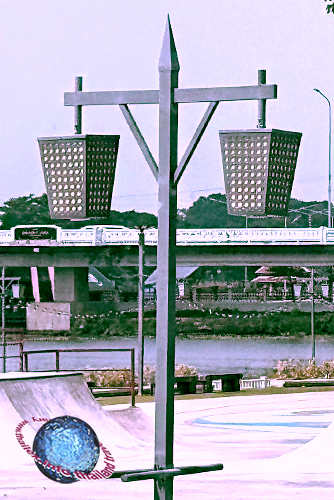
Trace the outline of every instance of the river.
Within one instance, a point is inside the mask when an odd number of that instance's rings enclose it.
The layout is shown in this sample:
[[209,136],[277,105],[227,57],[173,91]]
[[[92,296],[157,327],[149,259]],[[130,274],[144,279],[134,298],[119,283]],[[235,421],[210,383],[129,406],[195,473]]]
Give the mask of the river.
[[[268,337],[256,338],[234,338],[230,337],[217,339],[176,339],[176,363],[195,366],[198,372],[203,374],[214,373],[243,373],[245,377],[256,377],[269,374],[271,370],[279,359],[295,359],[306,360],[311,357],[311,341],[310,337],[294,339],[288,338],[272,338]],[[109,353],[60,353],[60,369],[74,369],[93,368],[100,369],[104,367],[115,368],[130,367],[130,353],[113,352]],[[129,348],[136,347],[136,338],[119,338],[110,340],[46,341],[27,341],[24,345],[24,350],[91,348]],[[29,356],[29,370],[51,370],[55,368],[55,354],[35,354]],[[334,337],[316,338],[316,362],[334,358]],[[155,366],[156,344],[155,339],[147,338],[145,342],[145,365]],[[12,358],[7,361],[7,371],[18,371],[18,359]],[[17,348],[13,346],[8,346],[7,356],[17,354]]]

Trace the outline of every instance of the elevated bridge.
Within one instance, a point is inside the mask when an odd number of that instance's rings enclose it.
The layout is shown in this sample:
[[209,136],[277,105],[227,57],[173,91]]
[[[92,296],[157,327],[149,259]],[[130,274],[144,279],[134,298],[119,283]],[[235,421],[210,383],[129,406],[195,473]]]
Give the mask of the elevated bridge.
[[[182,266],[197,265],[327,265],[334,265],[334,229],[323,227],[318,228],[271,228],[259,229],[255,228],[235,229],[178,229],[177,234],[177,263]],[[116,265],[132,266],[138,264],[139,230],[108,226],[89,226],[79,229],[64,229],[51,225],[49,226],[18,226],[8,230],[0,230],[0,266],[27,267],[78,267]],[[147,229],[145,233],[145,260],[147,265],[156,265],[157,229]]]
[[[38,287],[38,268],[48,268],[54,302],[70,303],[71,314],[86,311],[89,303],[88,268],[91,265],[102,267],[107,266],[138,266],[139,231],[122,227],[92,226],[74,230],[62,229],[56,226],[18,226],[9,230],[0,231],[0,267],[31,267],[34,295],[39,296]],[[334,229],[322,227],[318,228],[251,229],[179,229],[177,233],[177,266],[229,266],[291,265],[310,266],[334,265]],[[145,233],[145,262],[147,266],[156,266],[157,229],[147,229]],[[39,325],[43,321],[39,318]]]

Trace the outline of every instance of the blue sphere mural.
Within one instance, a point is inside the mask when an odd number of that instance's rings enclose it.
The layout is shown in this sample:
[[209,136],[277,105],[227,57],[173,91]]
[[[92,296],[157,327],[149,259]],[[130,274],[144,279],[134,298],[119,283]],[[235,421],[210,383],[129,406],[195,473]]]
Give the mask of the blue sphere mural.
[[36,434],[33,444],[33,452],[41,459],[35,462],[39,470],[47,477],[52,480],[63,483],[71,483],[78,480],[78,476],[74,473],[77,471],[87,474],[93,470],[99,459],[100,449],[98,437],[92,428],[85,422],[77,417],[67,416],[62,416],[50,420],[41,427]]

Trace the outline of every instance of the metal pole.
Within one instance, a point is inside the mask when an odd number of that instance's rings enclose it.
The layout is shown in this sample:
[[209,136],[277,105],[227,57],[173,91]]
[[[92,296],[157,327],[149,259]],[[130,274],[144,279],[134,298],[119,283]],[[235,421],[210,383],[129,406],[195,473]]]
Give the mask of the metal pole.
[[131,406],[134,407],[135,407],[135,350],[133,349],[131,349]]
[[56,357],[56,371],[59,371],[59,350],[57,350],[55,351]]
[[5,320],[5,267],[3,267],[2,270],[1,284],[2,292],[2,307],[1,316],[2,334],[3,356],[3,373],[6,373],[6,341]]
[[[257,128],[266,128],[266,99],[259,99],[258,102],[258,121]],[[258,85],[262,85],[266,84],[266,70],[258,70]]]
[[[159,159],[158,192],[159,208],[158,212],[157,285],[157,320],[156,335],[157,355],[156,386],[155,399],[156,403],[155,420],[155,456],[154,465],[156,470],[164,468],[173,468],[174,412],[175,325],[176,251],[177,190],[174,176],[177,166],[178,114],[178,104],[173,102],[174,89],[178,87],[178,73],[180,68],[169,18],[168,15],[159,62]],[[154,500],[173,500],[173,478],[169,477],[162,480],[157,478],[154,482]]]
[[315,361],[315,343],[314,324],[314,270],[312,267],[311,272],[311,328],[312,348],[312,361]]
[[248,279],[248,268],[246,265],[244,271],[245,271],[244,280],[244,287],[245,291],[247,291]]
[[19,354],[20,362],[19,371],[23,372],[23,365],[24,367],[23,360],[23,343],[19,343]]
[[331,105],[330,101],[328,101],[329,105],[329,175],[328,196],[328,228],[332,227],[331,208]]
[[28,353],[25,352],[24,355],[24,371],[26,372],[30,371],[28,369]]
[[138,293],[138,395],[143,395],[143,383],[144,361],[144,346],[143,323],[144,310],[143,289],[143,283],[144,275],[143,271],[144,263],[144,243],[145,245],[144,227],[139,227],[139,260]]
[[328,103],[329,107],[329,166],[328,185],[328,227],[330,228],[332,227],[331,210],[331,105],[330,101],[320,90],[315,88],[316,89],[312,89],[317,92],[325,98]]
[[[75,105],[74,108],[74,130],[75,134],[81,134],[82,132],[82,106],[80,105]],[[77,92],[82,91],[82,82],[83,78],[80,76],[76,77],[75,78],[75,91]]]

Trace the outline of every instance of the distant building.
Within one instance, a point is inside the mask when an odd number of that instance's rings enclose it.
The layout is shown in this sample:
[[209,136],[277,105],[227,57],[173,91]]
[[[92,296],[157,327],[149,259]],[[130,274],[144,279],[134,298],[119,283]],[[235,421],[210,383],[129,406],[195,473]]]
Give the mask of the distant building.
[[[187,280],[198,268],[198,266],[189,267],[177,266],[176,271],[177,289],[179,298],[185,297],[189,295],[190,291],[189,286]],[[144,287],[144,293],[147,298],[155,298],[156,294],[157,273],[157,269],[145,280]]]
[[93,266],[89,266],[88,279],[90,300],[97,301],[103,300],[108,301],[112,300],[113,296],[115,292],[115,281],[109,279],[105,276]]

